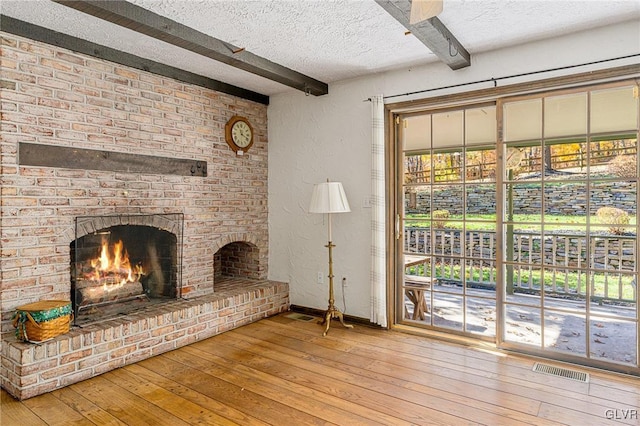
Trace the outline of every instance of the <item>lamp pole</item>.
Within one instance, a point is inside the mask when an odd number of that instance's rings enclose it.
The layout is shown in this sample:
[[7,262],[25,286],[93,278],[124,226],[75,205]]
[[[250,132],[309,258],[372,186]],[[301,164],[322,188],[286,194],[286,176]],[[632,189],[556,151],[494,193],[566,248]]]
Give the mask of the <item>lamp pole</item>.
[[328,249],[329,271],[329,293],[328,308],[320,324],[326,325],[323,334],[324,337],[328,332],[332,319],[338,319],[343,326],[347,328],[353,328],[353,325],[345,324],[343,314],[335,306],[334,288],[333,279],[334,279],[333,268],[332,250],[335,246],[332,241],[331,213],[328,213],[328,232],[329,240],[326,246]]

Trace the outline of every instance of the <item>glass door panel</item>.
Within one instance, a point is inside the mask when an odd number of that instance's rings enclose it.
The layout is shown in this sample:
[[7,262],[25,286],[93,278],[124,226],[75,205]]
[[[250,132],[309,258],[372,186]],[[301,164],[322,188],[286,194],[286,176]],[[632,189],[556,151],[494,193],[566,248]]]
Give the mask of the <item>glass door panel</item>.
[[[504,237],[504,250],[500,262],[505,280],[503,303],[498,320],[503,326],[503,332],[498,338],[499,345],[539,353],[547,352],[560,359],[572,360],[585,359],[600,365],[604,363],[619,364],[638,369],[638,322],[637,299],[638,257],[637,188],[638,172],[637,133],[638,99],[629,99],[634,88],[613,88],[602,90],[585,90],[557,95],[540,95],[505,101],[501,110],[506,139],[498,142],[505,158],[502,194],[503,224],[499,224]],[[532,120],[528,127],[518,127],[528,121],[527,116]],[[617,111],[617,118],[611,118],[611,111]]]
[[560,185],[563,181],[578,180],[583,180],[585,174],[592,172],[598,173],[597,168],[593,166],[586,160],[592,158],[587,155],[588,149],[588,145],[584,140],[584,135],[576,139],[545,141],[543,169],[545,175],[548,179],[550,184],[555,183]]
[[544,99],[544,137],[548,140],[555,138],[576,135],[580,136],[586,134],[587,130],[587,93],[574,93],[569,95],[549,96]]
[[[398,293],[400,321],[419,327],[439,329],[493,338],[495,334],[496,305],[495,300],[497,270],[496,265],[496,191],[495,108],[494,104],[481,107],[413,115],[401,119],[400,131],[404,149],[402,153],[404,176],[402,180],[403,208],[400,220],[402,229],[403,267],[402,282]],[[429,129],[429,137],[413,134],[419,128],[421,133]]]
[[562,352],[571,355],[585,357],[587,352],[585,341],[582,337],[587,333],[586,321],[584,313],[555,311],[546,310],[544,320],[544,349],[549,351]]

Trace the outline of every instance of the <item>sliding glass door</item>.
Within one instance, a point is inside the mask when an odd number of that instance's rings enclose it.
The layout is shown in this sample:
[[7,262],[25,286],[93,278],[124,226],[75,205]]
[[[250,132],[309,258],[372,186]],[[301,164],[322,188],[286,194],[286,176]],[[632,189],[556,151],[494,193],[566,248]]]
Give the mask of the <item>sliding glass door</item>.
[[495,342],[500,347],[623,371],[639,372],[638,266],[639,252],[637,211],[639,158],[638,153],[639,103],[636,82],[621,82],[502,98],[489,102],[397,113],[393,116],[396,165],[395,282],[395,321],[405,326],[447,332]]
[[429,327],[493,338],[495,334],[496,312],[495,296],[496,292],[496,111],[494,103],[465,108],[402,116],[398,119],[402,146],[402,213],[398,219],[402,230],[402,284],[398,289],[400,304],[401,321],[420,327]]
[[506,99],[500,102],[503,126],[501,145],[505,159],[503,180],[504,206],[501,229],[506,239],[502,259],[504,266],[504,332],[500,343],[505,347],[519,347],[534,352],[554,353],[558,358],[580,357],[590,360],[632,366],[638,366],[638,319],[637,302],[638,250],[637,196],[638,166],[638,99],[636,86],[622,84]]

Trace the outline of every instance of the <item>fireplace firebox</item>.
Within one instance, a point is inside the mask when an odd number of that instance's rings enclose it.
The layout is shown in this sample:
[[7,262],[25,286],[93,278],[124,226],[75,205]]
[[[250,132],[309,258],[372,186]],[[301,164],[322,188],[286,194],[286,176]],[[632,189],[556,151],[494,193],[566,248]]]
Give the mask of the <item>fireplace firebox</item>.
[[71,298],[74,314],[74,323],[79,326],[131,313],[144,307],[180,297],[182,229],[183,218],[181,214],[163,215],[139,215],[76,217],[76,239],[70,243]]

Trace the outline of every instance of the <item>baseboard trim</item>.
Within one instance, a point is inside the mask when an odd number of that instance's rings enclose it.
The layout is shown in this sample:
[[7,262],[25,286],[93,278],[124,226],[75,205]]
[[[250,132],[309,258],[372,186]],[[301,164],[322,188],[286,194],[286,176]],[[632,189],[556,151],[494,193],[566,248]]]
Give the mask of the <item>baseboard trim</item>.
[[[321,318],[323,317],[326,311],[320,309],[307,307],[298,305],[293,305],[293,303],[290,307],[290,311],[299,313],[307,315],[315,316]],[[360,325],[368,326],[374,328],[383,328],[378,325],[373,323],[367,318],[358,317],[344,314],[344,318],[345,322]]]

